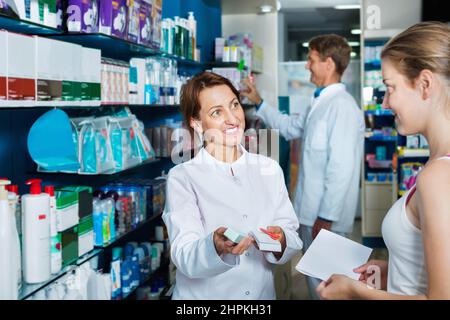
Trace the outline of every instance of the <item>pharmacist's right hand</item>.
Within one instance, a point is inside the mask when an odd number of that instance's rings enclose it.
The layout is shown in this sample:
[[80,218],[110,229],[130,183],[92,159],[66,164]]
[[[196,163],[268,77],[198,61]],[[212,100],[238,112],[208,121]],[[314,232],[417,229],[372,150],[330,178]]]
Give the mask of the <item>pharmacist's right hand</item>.
[[[360,281],[371,286],[381,286],[377,289],[386,290],[387,286],[388,265],[388,261],[382,260],[371,260],[366,263],[352,270],[356,273],[360,274],[359,282]],[[376,283],[376,279],[381,279],[379,284]]]
[[248,77],[243,80],[242,79],[242,84],[248,89],[244,90],[241,90],[241,95],[248,98],[250,101],[258,105],[261,104],[262,100],[255,86]]
[[251,237],[246,237],[236,244],[224,236],[224,232],[228,229],[224,227],[219,227],[214,233],[213,238],[216,251],[218,255],[226,254],[241,255],[254,243],[254,239]]

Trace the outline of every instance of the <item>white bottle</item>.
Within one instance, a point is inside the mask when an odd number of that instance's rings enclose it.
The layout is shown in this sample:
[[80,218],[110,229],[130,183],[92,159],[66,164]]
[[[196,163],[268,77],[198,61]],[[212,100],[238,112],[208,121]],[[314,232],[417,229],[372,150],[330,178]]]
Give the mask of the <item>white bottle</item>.
[[196,35],[197,29],[197,23],[194,17],[194,13],[192,12],[188,12],[188,26],[190,30],[192,35],[190,44],[192,48],[192,55],[193,55],[192,59],[197,61],[197,57],[195,55],[196,47],[197,43],[196,45],[197,33]]
[[17,263],[16,268],[17,266],[17,287],[19,292],[22,287],[22,262],[21,247],[17,219],[21,218],[20,217],[20,211],[19,204],[20,198],[18,194],[18,189],[17,185],[10,185],[8,191],[9,189],[8,197],[11,211],[12,219],[12,225],[11,229],[13,232],[13,242],[14,242],[13,246],[14,254],[13,254],[16,258]]
[[50,239],[51,245],[50,243],[51,266],[51,273],[55,274],[61,271],[62,265],[62,261],[61,244],[58,237],[57,227],[56,208],[56,199],[54,193],[54,186],[44,186],[44,192],[49,195],[50,199]]
[[37,179],[27,180],[26,184],[31,185],[30,194],[22,195],[22,212],[23,266],[24,280],[28,283],[38,283],[49,280],[51,275],[50,240],[50,199],[49,195],[41,192],[41,180]]
[[11,182],[7,180],[1,180],[0,183],[0,300],[15,300],[18,298],[17,259],[17,248],[16,247],[18,243],[13,239],[17,232],[14,234],[13,228],[13,216],[10,209],[8,198],[8,193],[5,187]]

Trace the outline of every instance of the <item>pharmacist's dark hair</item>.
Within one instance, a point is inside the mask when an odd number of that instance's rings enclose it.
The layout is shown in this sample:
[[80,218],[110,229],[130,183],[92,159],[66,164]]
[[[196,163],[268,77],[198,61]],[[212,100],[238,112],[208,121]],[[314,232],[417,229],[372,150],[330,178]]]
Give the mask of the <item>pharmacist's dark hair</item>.
[[335,64],[337,73],[342,76],[346,69],[350,61],[351,49],[347,41],[344,37],[334,34],[327,34],[314,37],[309,42],[309,49],[314,50],[318,52],[322,61],[324,61],[328,58],[331,58]]
[[191,119],[199,119],[199,114],[201,107],[199,99],[200,94],[204,89],[218,86],[225,85],[235,94],[240,103],[240,94],[239,92],[228,79],[211,72],[203,72],[196,75],[187,82],[181,89],[180,106],[186,127],[193,133],[193,130],[190,125]]

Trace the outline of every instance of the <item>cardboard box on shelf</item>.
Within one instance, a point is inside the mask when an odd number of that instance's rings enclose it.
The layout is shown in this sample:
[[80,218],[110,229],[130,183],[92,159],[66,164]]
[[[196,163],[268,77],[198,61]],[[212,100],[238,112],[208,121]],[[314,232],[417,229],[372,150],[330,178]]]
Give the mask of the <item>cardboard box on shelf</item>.
[[5,104],[7,97],[7,76],[8,66],[7,62],[8,58],[8,48],[7,33],[4,31],[0,31],[0,105]]

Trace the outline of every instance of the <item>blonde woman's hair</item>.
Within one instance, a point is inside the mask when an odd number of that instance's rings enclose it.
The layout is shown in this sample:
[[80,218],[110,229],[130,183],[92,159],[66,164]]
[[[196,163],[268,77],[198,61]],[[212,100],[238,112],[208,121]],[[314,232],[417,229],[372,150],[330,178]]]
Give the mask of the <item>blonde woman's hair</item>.
[[429,70],[434,73],[438,74],[444,79],[447,89],[450,84],[450,26],[441,22],[422,22],[410,27],[390,40],[383,49],[381,55],[382,59],[388,59],[400,73],[406,77],[412,83],[416,80],[422,70]]

